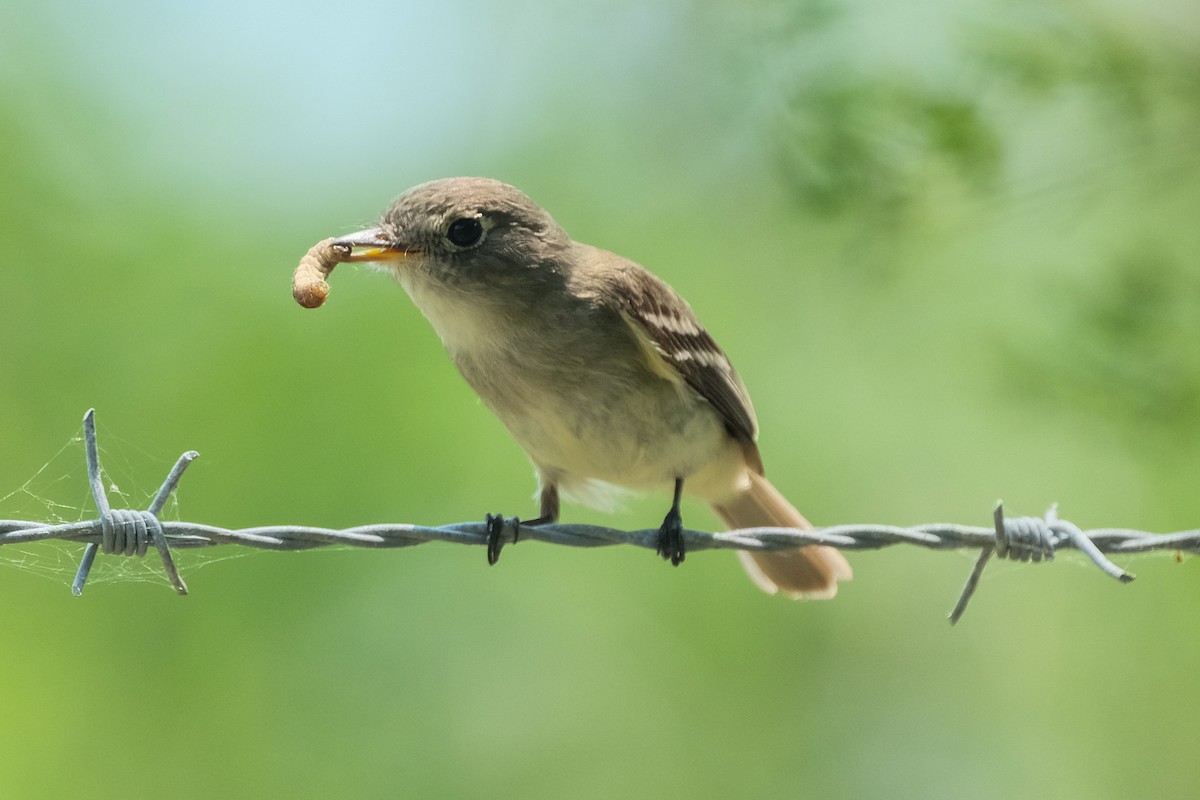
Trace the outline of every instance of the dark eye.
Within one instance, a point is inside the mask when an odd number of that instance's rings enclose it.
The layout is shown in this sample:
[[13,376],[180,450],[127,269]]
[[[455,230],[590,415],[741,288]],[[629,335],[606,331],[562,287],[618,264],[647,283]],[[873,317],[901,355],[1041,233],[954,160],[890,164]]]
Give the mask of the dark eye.
[[451,223],[447,232],[447,238],[455,245],[461,247],[469,247],[479,242],[483,234],[483,226],[478,218],[472,217],[458,219]]

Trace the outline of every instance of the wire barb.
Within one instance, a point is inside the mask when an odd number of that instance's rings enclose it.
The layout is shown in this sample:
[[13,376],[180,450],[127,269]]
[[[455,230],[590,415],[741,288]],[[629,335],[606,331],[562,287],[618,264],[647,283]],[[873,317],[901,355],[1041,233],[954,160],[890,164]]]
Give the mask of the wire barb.
[[167,578],[179,594],[186,595],[188,590],[175,565],[165,531],[157,516],[177,486],[185,469],[199,454],[195,451],[188,451],[180,456],[146,511],[120,510],[111,509],[103,483],[95,428],[94,409],[88,409],[83,418],[87,471],[93,499],[99,513],[100,541],[88,543],[72,584],[72,594],[80,597],[95,560],[97,548],[105,553],[140,557],[146,554],[149,542],[153,542],[162,560]]
[[976,563],[949,618],[952,625],[960,619],[976,590],[983,571],[993,554],[999,558],[1007,558],[1018,561],[1036,563],[1053,560],[1056,548],[1064,542],[1085,553],[1102,571],[1124,583],[1132,582],[1134,576],[1118,567],[1105,557],[1089,537],[1075,525],[1067,521],[1058,519],[1056,504],[1050,507],[1043,518],[1027,517],[1005,518],[1002,502],[997,502],[993,512],[994,544],[984,546]]
[[[270,550],[302,550],[331,545],[383,548],[409,547],[433,541],[486,546],[497,559],[502,545],[516,543],[515,521],[498,517],[490,522],[470,522],[430,527],[402,523],[366,525],[339,530],[304,526],[268,526],[234,530],[197,523],[161,520],[157,517],[197,453],[189,450],[178,459],[147,510],[111,509],[104,489],[95,432],[94,412],[90,409],[83,419],[88,478],[98,513],[98,519],[53,525],[21,520],[0,520],[0,545],[52,539],[88,543],[71,590],[80,596],[97,553],[144,556],[152,542],[161,557],[168,580],[180,595],[188,592],[171,555],[175,548],[201,548],[231,544]],[[775,551],[820,544],[847,550],[873,550],[903,544],[939,550],[972,548],[981,551],[949,619],[956,624],[976,591],[984,569],[993,556],[1024,562],[1051,561],[1062,548],[1082,551],[1101,571],[1125,584],[1135,577],[1111,562],[1104,553],[1139,553],[1157,550],[1200,553],[1200,529],[1162,535],[1127,529],[1099,529],[1086,532],[1058,516],[1054,506],[1042,517],[1005,517],[1002,504],[996,504],[991,528],[939,523],[908,528],[865,524],[841,525],[805,530],[782,528],[749,528],[715,534],[689,530],[681,531],[685,551],[722,550]],[[653,550],[659,546],[659,528],[625,531],[594,525],[558,524],[520,527],[519,538],[575,547],[597,547],[625,544]]]

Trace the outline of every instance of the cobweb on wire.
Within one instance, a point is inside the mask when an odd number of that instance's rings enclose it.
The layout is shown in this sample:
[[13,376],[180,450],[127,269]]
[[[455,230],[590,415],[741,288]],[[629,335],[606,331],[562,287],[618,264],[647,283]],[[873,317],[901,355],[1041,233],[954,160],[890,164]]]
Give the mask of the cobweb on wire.
[[[97,512],[88,484],[83,430],[81,425],[62,446],[23,483],[0,497],[0,519],[22,519],[54,524],[63,524],[96,518]],[[145,509],[154,496],[156,487],[146,481],[156,481],[171,467],[172,461],[156,456],[103,426],[100,440],[112,446],[99,445],[103,483],[113,507]],[[51,539],[24,544],[10,544],[0,549],[0,564],[48,579],[60,585],[71,586],[85,548],[83,544]],[[157,558],[98,558],[88,578],[89,588],[112,583],[144,582],[170,588],[170,584]],[[251,555],[251,550],[205,548],[198,550],[176,550],[175,558],[182,568],[191,571],[214,562]],[[164,520],[181,520],[178,489],[170,497],[159,516]]]

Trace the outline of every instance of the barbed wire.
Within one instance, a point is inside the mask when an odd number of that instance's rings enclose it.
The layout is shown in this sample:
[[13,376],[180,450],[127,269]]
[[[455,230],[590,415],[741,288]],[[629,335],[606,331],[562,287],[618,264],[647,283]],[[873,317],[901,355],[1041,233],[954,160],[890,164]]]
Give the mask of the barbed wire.
[[[655,550],[658,545],[658,528],[626,531],[588,524],[521,526],[517,518],[490,517],[484,522],[467,522],[431,527],[402,523],[365,525],[342,529],[288,525],[232,529],[191,522],[161,520],[157,517],[197,453],[189,450],[179,457],[147,510],[111,509],[102,483],[93,409],[84,416],[85,457],[90,488],[100,516],[96,519],[58,524],[0,519],[0,546],[54,539],[87,544],[71,589],[76,596],[81,595],[97,553],[144,557],[152,544],[160,555],[167,579],[180,595],[189,592],[175,565],[171,550],[234,544],[266,550],[297,551],[332,545],[378,548],[408,547],[435,541],[499,548],[520,539],[577,547],[629,545]],[[976,591],[981,574],[992,556],[1033,563],[1052,560],[1059,549],[1081,550],[1102,572],[1126,584],[1135,577],[1110,561],[1104,553],[1128,554],[1162,550],[1200,554],[1200,529],[1159,535],[1131,529],[1098,529],[1085,531],[1058,517],[1054,506],[1042,517],[1005,517],[1002,504],[996,504],[991,528],[942,523],[903,527],[869,524],[836,525],[806,530],[783,528],[750,528],[720,533],[683,530],[686,551],[722,550],[775,551],[817,544],[848,550],[873,550],[903,544],[938,550],[979,549],[980,554],[949,619],[957,623]]]

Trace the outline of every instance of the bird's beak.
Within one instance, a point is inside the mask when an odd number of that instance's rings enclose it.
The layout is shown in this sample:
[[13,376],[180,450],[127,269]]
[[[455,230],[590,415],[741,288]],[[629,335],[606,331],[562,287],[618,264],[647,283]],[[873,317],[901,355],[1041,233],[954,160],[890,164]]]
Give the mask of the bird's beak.
[[346,247],[350,249],[350,255],[342,260],[348,262],[375,262],[396,261],[420,254],[416,249],[393,241],[382,228],[375,227],[334,239],[332,245],[338,247]]

